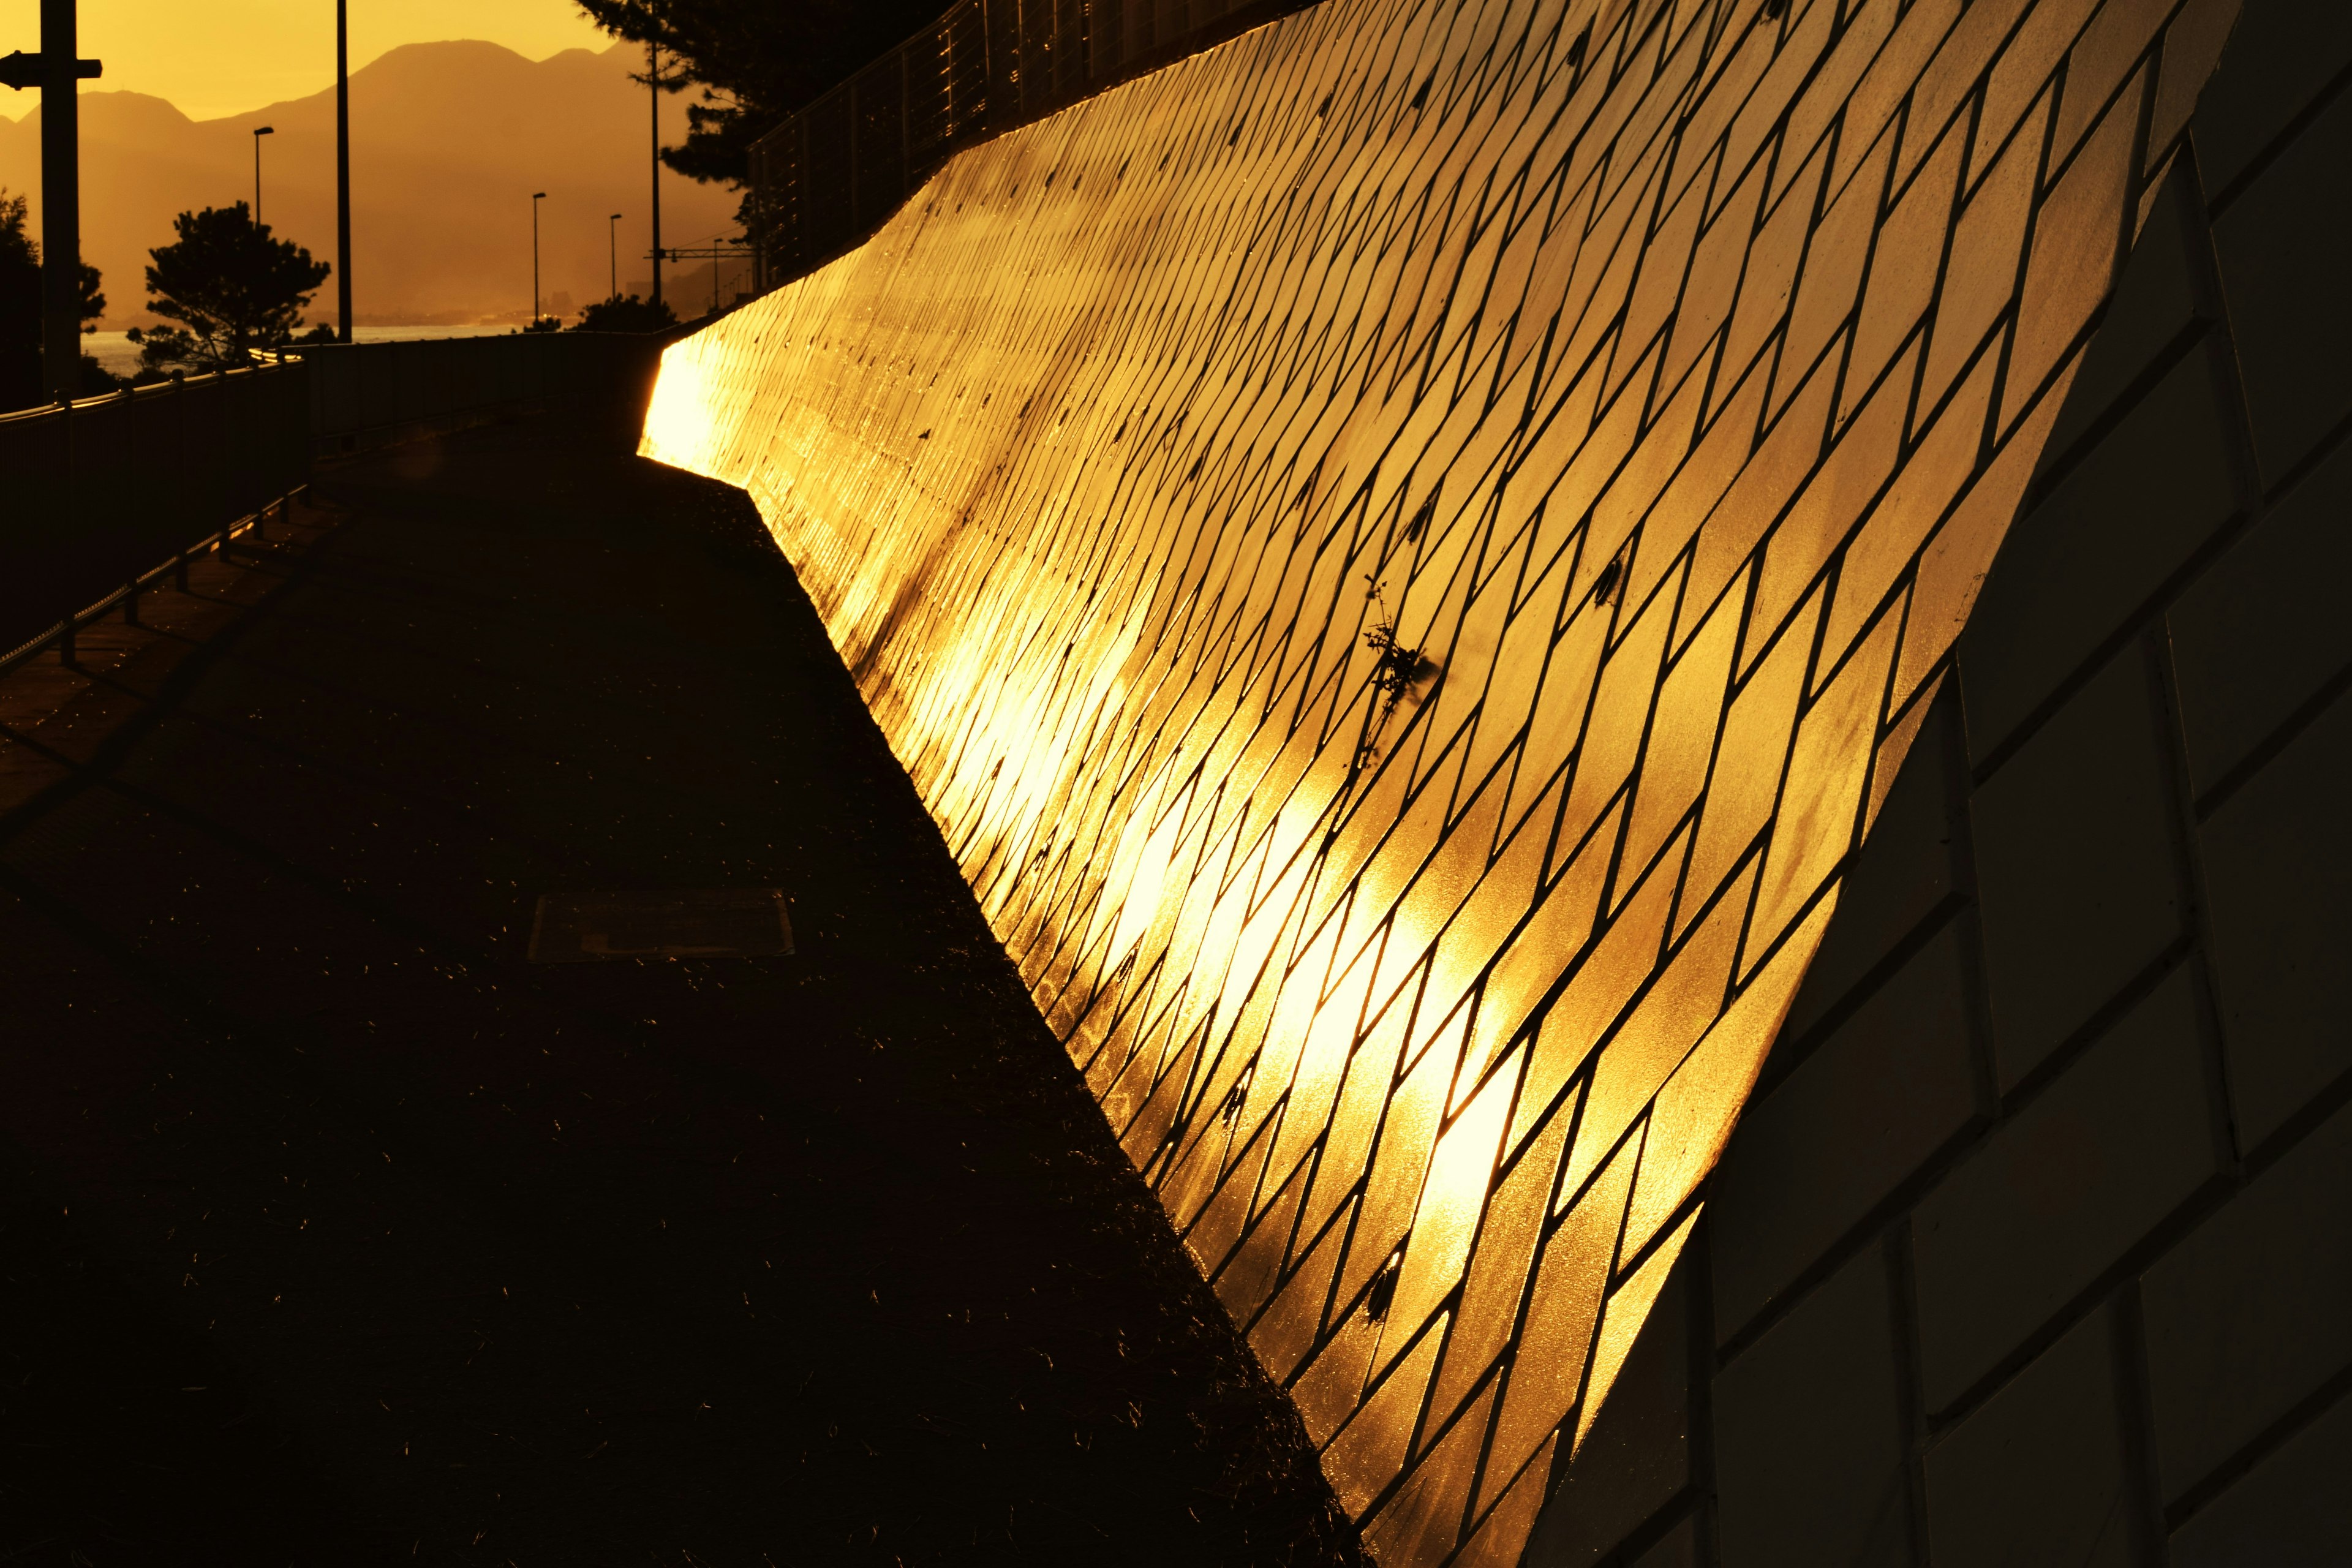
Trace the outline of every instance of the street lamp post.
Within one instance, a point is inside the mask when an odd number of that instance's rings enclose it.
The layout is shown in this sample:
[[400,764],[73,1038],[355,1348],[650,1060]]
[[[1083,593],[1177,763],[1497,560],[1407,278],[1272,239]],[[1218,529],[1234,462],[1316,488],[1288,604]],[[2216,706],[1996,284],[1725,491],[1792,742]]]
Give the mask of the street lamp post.
[[263,126],[254,129],[253,135],[255,178],[254,222],[257,228],[260,226],[262,207],[261,199],[261,138],[274,133],[274,126]]
[[608,288],[608,297],[617,299],[617,252],[616,224],[623,215],[615,212],[608,218],[608,242],[610,278]]
[[347,344],[352,338],[352,305],[349,136],[349,95],[347,0],[336,0],[337,41],[337,122],[339,339]]
[[535,330],[541,319],[540,305],[541,289],[538,213],[538,204],[545,199],[547,193],[541,192],[532,194],[532,237],[533,309],[530,326]]
[[659,104],[661,90],[657,45],[648,44],[653,149],[651,184],[651,219],[652,261],[651,301],[657,308],[663,297],[659,183],[660,160]]

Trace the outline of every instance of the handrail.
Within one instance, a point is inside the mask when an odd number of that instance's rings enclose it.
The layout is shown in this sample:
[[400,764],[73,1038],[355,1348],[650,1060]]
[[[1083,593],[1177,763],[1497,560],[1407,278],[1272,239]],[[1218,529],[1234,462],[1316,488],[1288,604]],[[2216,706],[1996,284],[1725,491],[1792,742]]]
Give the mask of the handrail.
[[0,517],[0,665],[53,643],[194,551],[219,547],[307,483],[310,461],[308,372],[299,359],[192,376],[0,416],[0,476],[11,500]]
[[0,674],[5,674],[55,645],[60,647],[65,663],[74,663],[74,640],[77,630],[101,618],[117,605],[128,602],[127,618],[135,623],[137,596],[170,573],[183,592],[186,587],[188,564],[193,559],[216,551],[226,556],[232,541],[242,534],[258,534],[269,511],[279,510],[308,488],[307,483],[259,510],[182,550],[85,608],[53,624],[0,657]]

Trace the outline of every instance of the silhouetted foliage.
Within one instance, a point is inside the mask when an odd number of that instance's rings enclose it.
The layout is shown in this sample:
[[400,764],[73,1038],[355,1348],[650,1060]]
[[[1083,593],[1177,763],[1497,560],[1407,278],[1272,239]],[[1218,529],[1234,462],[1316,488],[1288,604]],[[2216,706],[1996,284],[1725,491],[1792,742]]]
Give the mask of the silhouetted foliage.
[[337,328],[331,323],[320,322],[315,324],[293,341],[298,345],[334,344],[341,341]]
[[[0,408],[16,409],[37,405],[50,401],[42,369],[42,294],[40,249],[28,232],[27,198],[0,190]],[[99,270],[84,262],[80,268],[80,316],[84,322],[93,321],[103,314],[106,305]],[[95,395],[121,384],[89,354],[82,355],[81,395]]]
[[948,8],[945,0],[579,0],[596,25],[618,37],[658,46],[663,54],[662,87],[672,92],[692,84],[702,89],[699,101],[689,108],[690,131],[684,145],[664,150],[664,161],[674,170],[701,181],[745,181],[749,143],[789,115],[932,21]]
[[183,324],[140,334],[143,363],[152,368],[178,363],[210,371],[249,365],[255,350],[289,344],[305,308],[331,268],[292,242],[273,239],[268,226],[255,224],[245,203],[181,214],[175,218],[176,242],[152,249],[145,276],[152,312]]
[[634,294],[615,295],[586,306],[572,330],[577,331],[642,333],[660,331],[677,324],[677,317],[667,302],[651,303]]

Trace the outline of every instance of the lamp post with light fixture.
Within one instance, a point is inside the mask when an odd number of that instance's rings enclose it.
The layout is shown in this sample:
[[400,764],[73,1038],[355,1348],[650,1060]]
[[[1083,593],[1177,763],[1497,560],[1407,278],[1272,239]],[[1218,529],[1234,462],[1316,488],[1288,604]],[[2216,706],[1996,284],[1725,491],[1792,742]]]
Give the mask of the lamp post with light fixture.
[[261,195],[261,138],[274,134],[274,127],[266,125],[254,129],[253,133],[255,180],[254,224],[257,228],[260,227],[262,212]]
[[351,278],[351,199],[349,146],[349,93],[347,0],[336,0],[338,241],[339,341],[347,343],[352,341],[352,289]]
[[530,325],[535,331],[542,318],[541,310],[541,287],[538,205],[546,197],[547,192],[533,193],[531,199],[532,235],[533,308]]
[[662,89],[657,44],[648,43],[648,78],[651,104],[652,142],[651,208],[652,266],[651,301],[657,307],[663,297],[661,229],[659,183],[661,148],[659,128],[659,101]]

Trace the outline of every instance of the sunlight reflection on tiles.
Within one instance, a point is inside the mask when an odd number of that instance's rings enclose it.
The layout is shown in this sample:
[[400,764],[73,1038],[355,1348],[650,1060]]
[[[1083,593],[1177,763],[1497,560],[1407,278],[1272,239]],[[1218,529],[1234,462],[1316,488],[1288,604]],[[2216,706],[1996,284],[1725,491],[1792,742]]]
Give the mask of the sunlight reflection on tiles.
[[1383,1563],[1515,1562],[1561,1445],[1587,1430],[1675,1256],[1865,830],[2031,475],[2168,144],[2137,150],[2127,127],[2186,118],[2155,64],[2172,32],[2209,65],[2232,0],[2192,0],[2166,25],[2076,27],[2079,0],[1764,7],[1759,0],[1330,0],[957,156],[866,246],[671,348],[646,425],[646,454],[744,486],[760,508],[1038,1004],[1266,1367],[1286,1385]]

